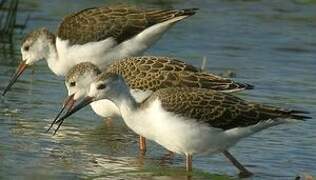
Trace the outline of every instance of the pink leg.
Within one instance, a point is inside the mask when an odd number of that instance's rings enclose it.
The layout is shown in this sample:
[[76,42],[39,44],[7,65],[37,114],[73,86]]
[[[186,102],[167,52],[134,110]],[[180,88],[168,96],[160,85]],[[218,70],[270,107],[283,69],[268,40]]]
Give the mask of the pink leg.
[[142,153],[145,154],[146,150],[146,139],[144,137],[140,136],[139,137],[139,148]]
[[192,170],[192,155],[188,154],[186,156],[186,170],[187,172],[191,172]]

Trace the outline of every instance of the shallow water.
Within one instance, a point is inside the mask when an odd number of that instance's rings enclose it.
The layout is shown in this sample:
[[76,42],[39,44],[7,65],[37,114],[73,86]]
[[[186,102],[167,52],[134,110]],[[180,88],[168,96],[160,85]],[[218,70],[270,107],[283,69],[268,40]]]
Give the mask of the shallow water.
[[[175,56],[200,67],[203,57],[207,58],[207,71],[222,73],[229,70],[237,74],[236,80],[256,85],[254,90],[238,94],[243,98],[280,106],[299,109],[311,112],[310,116],[315,117],[316,113],[316,32],[316,3],[311,0],[284,1],[250,0],[177,1],[150,1],[151,3],[136,0],[129,3],[157,7],[169,7],[180,8],[199,7],[199,13],[175,26],[154,46],[145,54]],[[10,92],[4,97],[0,97],[0,179],[31,179],[40,178],[61,179],[92,178],[101,179],[105,178],[120,179],[185,179],[186,174],[182,171],[183,161],[182,156],[168,157],[164,149],[154,143],[149,143],[148,152],[145,157],[139,156],[137,148],[137,136],[125,126],[121,120],[115,120],[111,128],[104,121],[92,113],[91,109],[87,108],[66,121],[57,136],[44,132],[55,115],[62,100],[66,93],[62,79],[54,76],[48,69],[46,63],[42,62],[26,72]],[[308,121],[271,128],[241,141],[230,151],[249,169],[256,174],[253,179],[294,179],[296,175],[316,174],[316,138],[314,118]],[[104,4],[103,0],[39,1],[25,0],[19,6],[31,11],[31,17],[27,31],[42,26],[55,30],[59,20],[68,13],[88,7]],[[195,157],[193,179],[206,179],[213,178],[224,179],[237,178],[237,172],[222,155]],[[20,56],[11,57],[0,54],[0,89],[4,88],[17,65]],[[20,20],[27,12],[23,11],[19,16]],[[15,46],[19,48],[19,40]]]

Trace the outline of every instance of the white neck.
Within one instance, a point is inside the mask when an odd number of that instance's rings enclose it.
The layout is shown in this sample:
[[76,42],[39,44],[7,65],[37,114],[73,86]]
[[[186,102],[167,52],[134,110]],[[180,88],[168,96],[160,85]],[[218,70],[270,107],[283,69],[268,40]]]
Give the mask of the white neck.
[[57,50],[55,44],[49,43],[48,46],[48,53],[46,59],[47,62],[49,67],[53,72],[55,74],[59,76],[65,76],[65,73],[67,73],[60,70],[64,69],[60,67],[61,65],[61,64],[59,60]]
[[127,126],[136,133],[140,135],[144,135],[143,130],[143,125],[144,127],[143,120],[143,119],[139,117],[139,105],[131,94],[128,91],[128,94],[126,93],[123,94],[118,100],[116,104],[120,111],[122,118]]
[[116,106],[118,106],[123,116],[124,117],[123,113],[124,114],[128,113],[128,114],[132,113],[132,112],[137,110],[139,105],[138,104],[133,96],[129,93],[127,94],[123,95],[125,96],[120,97],[120,103]]
[[134,97],[133,97],[128,89],[125,90],[127,91],[122,90],[117,98],[111,100],[116,104],[116,105],[119,109],[121,113],[124,120],[124,121],[127,119],[123,117],[127,117],[138,109],[139,105],[136,101]]

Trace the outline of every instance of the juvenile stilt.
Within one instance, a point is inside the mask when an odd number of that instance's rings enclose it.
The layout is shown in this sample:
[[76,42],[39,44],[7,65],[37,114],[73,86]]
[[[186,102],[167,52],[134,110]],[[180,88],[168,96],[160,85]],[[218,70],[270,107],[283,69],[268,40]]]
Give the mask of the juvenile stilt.
[[249,177],[253,175],[254,174],[249,171],[239,162],[237,160],[229,151],[225,150],[226,151],[223,151],[224,156],[240,171],[239,176],[245,178],[245,177]]
[[186,156],[186,170],[187,172],[191,172],[192,170],[192,155],[188,154]]
[[241,139],[251,135],[264,129],[284,123],[299,121],[303,121],[312,117],[307,116],[308,112],[297,110],[291,110],[243,100],[233,95],[204,88],[175,87],[163,88],[156,91],[148,97],[145,101],[138,103],[131,93],[130,88],[121,75],[113,73],[105,72],[97,77],[95,81],[91,83],[88,94],[80,102],[56,122],[63,121],[68,117],[94,101],[108,99],[116,104],[122,114],[123,119],[129,128],[148,139],[158,143],[167,149],[186,155],[186,166],[187,174],[192,174],[192,154],[216,153],[216,150],[223,148],[223,154],[241,171],[240,176],[249,176],[252,174],[238,162],[225,148],[235,145]]
[[[69,69],[82,61],[89,61],[103,69],[113,61],[126,57],[141,55],[156,42],[174,25],[178,22],[187,18],[195,14],[198,8],[180,9],[147,9],[134,6],[122,5],[107,6],[92,7],[67,15],[59,25],[56,34],[49,32],[47,28],[40,28],[28,33],[22,42],[21,50],[22,60],[22,64],[30,66],[45,58],[50,69],[58,76],[65,76]],[[5,95],[25,69],[18,68],[19,76],[16,72],[12,77],[9,83],[2,94]],[[12,40],[10,35],[10,42]]]
[[144,137],[140,136],[139,137],[139,148],[142,153],[145,154],[146,150],[146,139]]

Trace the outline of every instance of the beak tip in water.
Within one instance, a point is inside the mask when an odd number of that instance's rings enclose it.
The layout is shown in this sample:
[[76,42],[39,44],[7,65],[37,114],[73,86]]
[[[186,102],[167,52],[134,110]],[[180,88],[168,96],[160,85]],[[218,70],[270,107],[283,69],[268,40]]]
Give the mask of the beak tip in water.
[[8,88],[6,88],[6,90],[5,88],[1,94],[3,97],[5,96],[8,90]]
[[[72,108],[73,103],[69,108],[67,112],[61,117],[57,119],[55,119],[51,126],[54,124],[58,124],[58,126],[55,130],[54,135],[55,135],[63,123],[65,119],[73,114],[86,106],[92,102],[93,102],[94,99],[91,97],[88,96],[84,98],[80,103],[73,107]],[[66,105],[64,106],[67,106],[67,102]]]
[[9,83],[4,90],[2,94],[2,96],[6,96],[5,95],[10,89],[16,81],[21,75],[28,66],[28,64],[26,64],[23,60],[18,67],[16,71],[13,75],[10,81],[9,82]]

